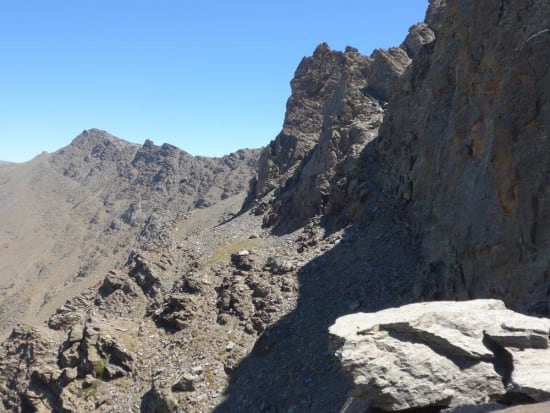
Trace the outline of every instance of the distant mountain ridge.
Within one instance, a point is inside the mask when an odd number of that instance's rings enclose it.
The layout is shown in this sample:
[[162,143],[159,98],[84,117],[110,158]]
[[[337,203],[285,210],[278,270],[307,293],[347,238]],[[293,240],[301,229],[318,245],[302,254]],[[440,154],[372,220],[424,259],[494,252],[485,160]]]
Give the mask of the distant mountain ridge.
[[147,219],[154,210],[163,208],[164,219],[168,221],[197,207],[204,207],[245,190],[256,166],[257,150],[241,150],[221,158],[195,157],[169,144],[158,146],[148,139],[143,145],[132,144],[117,138],[103,131],[92,129],[76,137],[70,145],[52,155],[51,164],[61,174],[101,195],[105,199],[104,203],[112,203],[116,210],[115,215],[127,224],[133,226],[143,223],[138,217]]
[[[11,241],[0,252],[0,317],[3,333],[19,319],[36,319],[37,313],[47,315],[67,298],[86,285],[97,282],[90,274],[97,276],[125,260],[131,248],[152,248],[160,246],[173,227],[175,221],[183,219],[193,208],[209,206],[219,200],[230,197],[246,189],[255,169],[258,150],[244,150],[219,158],[194,157],[170,145],[157,146],[150,140],[141,145],[130,143],[100,130],[90,129],[77,136],[70,145],[55,152],[38,157],[28,163],[8,165],[0,171],[0,211],[0,232],[3,238]],[[30,296],[25,292],[29,284],[35,281],[42,286]],[[28,253],[35,257],[28,266]]]

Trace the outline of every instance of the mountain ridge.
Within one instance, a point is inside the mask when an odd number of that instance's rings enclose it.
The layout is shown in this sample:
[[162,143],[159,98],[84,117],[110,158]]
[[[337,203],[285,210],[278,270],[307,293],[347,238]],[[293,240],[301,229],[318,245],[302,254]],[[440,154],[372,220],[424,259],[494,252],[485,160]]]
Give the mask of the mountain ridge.
[[[2,233],[10,240],[10,234],[21,233],[1,251],[2,294],[9,302],[0,301],[3,335],[13,325],[16,313],[20,316],[25,307],[22,303],[14,300],[28,300],[29,296],[23,290],[28,282],[53,283],[50,289],[45,285],[36,291],[43,291],[43,297],[32,297],[32,310],[23,320],[43,319],[73,293],[77,292],[81,283],[84,288],[93,284],[110,268],[124,262],[131,249],[145,246],[152,248],[161,244],[172,226],[171,222],[182,218],[195,206],[205,206],[222,197],[230,197],[246,187],[254,169],[255,150],[240,151],[220,159],[196,158],[172,146],[157,146],[147,140],[144,145],[133,144],[97,129],[92,129],[79,135],[68,145],[53,153],[40,156],[29,162],[2,168],[3,195],[6,211],[2,219]],[[29,243],[30,235],[34,231],[30,223],[39,230],[33,236],[41,242]],[[34,256],[34,266],[25,265],[26,253]],[[179,181],[187,178],[186,191],[179,193]],[[146,168],[150,157],[157,166]],[[161,204],[167,207],[161,215],[158,210]],[[19,206],[11,206],[13,197]],[[65,260],[59,260],[64,248]]]
[[[340,53],[321,43],[296,69],[282,132],[261,151],[242,151],[217,159],[193,157],[169,144],[158,146],[151,141],[131,147],[99,130],[86,131],[61,152],[41,157],[32,164],[0,169],[0,200],[12,202],[8,211],[31,210],[29,229],[44,225],[37,216],[60,218],[50,226],[62,242],[69,233],[74,250],[87,246],[79,238],[91,237],[94,247],[76,258],[57,245],[58,259],[88,259],[92,264],[81,278],[90,283],[77,285],[65,303],[48,312],[47,326],[18,324],[0,347],[0,397],[8,411],[49,411],[236,412],[249,411],[276,412],[352,411],[345,403],[354,386],[328,348],[330,327],[338,317],[357,311],[372,312],[419,301],[484,297],[503,299],[508,306],[535,315],[550,315],[548,280],[548,203],[550,152],[548,137],[550,37],[539,29],[550,26],[550,7],[532,2],[450,2],[431,0],[424,22],[413,26],[401,46],[363,56],[350,46]],[[12,238],[4,250],[17,246],[32,252],[21,240],[33,239],[0,222]],[[41,209],[53,191],[61,191],[69,207]],[[32,167],[34,175],[21,186],[14,171]],[[46,177],[55,176],[72,190],[68,195]],[[32,203],[16,196],[16,189],[39,197]],[[82,233],[79,222],[62,225],[65,212],[72,220],[84,218]],[[496,400],[509,405],[526,401],[503,398]],[[452,405],[431,405],[435,411]],[[501,64],[510,53],[516,58]],[[46,233],[39,244],[52,238]],[[363,402],[361,412],[371,411]]]

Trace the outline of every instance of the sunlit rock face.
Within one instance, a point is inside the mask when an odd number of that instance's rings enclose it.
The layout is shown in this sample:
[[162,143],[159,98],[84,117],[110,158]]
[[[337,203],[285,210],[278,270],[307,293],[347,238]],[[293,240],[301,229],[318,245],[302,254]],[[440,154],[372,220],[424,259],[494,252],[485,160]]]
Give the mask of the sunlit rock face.
[[[499,300],[473,300],[460,302],[447,301],[418,303],[371,313],[359,313],[341,317],[330,327],[331,343],[344,368],[353,378],[355,386],[351,393],[353,399],[368,400],[371,406],[386,411],[399,411],[415,408],[458,408],[462,406],[486,406],[487,412],[490,404],[514,401],[547,401],[550,397],[550,354],[548,339],[550,328],[550,319],[531,317],[511,311]],[[350,400],[349,407],[357,403]]]

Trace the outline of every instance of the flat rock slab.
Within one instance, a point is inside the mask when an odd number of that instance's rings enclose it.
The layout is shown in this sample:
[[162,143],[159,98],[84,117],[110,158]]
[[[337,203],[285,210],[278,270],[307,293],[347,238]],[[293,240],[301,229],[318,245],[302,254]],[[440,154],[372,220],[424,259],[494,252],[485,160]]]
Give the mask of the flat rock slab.
[[370,401],[372,406],[388,411],[427,407],[450,408],[469,405],[474,406],[501,401],[507,393],[520,393],[538,401],[550,400],[550,351],[548,347],[550,320],[518,314],[506,308],[502,301],[485,299],[459,302],[448,301],[417,303],[372,313],[358,313],[339,318],[330,328],[331,344],[345,371],[352,375],[355,385],[350,397]]
[[550,412],[550,401],[546,402],[526,405],[516,406],[500,410],[495,411],[495,413],[546,413]]

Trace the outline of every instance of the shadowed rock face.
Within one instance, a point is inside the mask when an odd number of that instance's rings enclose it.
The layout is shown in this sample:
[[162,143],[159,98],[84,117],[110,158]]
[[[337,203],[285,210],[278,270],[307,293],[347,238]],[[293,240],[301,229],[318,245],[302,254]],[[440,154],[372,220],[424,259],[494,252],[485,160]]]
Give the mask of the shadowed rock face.
[[547,69],[550,62],[550,5],[543,1],[495,2],[464,1],[448,3],[446,7],[430,14],[440,19],[435,42],[423,48],[400,81],[381,129],[378,144],[380,168],[377,172],[377,180],[386,192],[394,194],[407,206],[411,223],[422,239],[423,254],[427,263],[425,283],[421,295],[440,298],[499,297],[516,308],[548,314],[550,310],[548,283],[550,255],[550,139],[550,75]]

